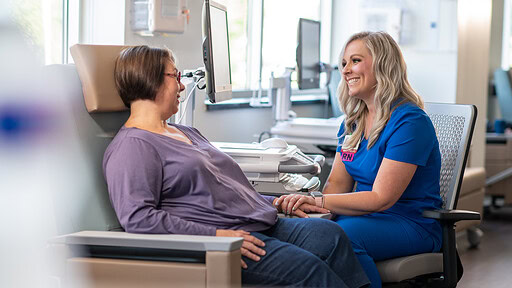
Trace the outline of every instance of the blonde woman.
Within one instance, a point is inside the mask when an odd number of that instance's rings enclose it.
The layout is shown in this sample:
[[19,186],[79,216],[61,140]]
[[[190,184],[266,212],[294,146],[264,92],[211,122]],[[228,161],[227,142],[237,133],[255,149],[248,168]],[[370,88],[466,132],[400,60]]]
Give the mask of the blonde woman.
[[321,196],[288,196],[280,198],[277,204],[283,209],[296,215],[304,215],[300,205],[308,204],[326,208],[338,216],[334,219],[348,235],[358,258],[374,287],[381,287],[381,280],[374,261],[426,252],[438,251],[441,246],[441,228],[437,221],[421,217],[424,209],[440,209],[442,204],[439,187],[441,158],[438,143],[433,125],[423,110],[423,101],[410,85],[407,79],[405,62],[397,43],[385,32],[363,32],[354,35],[348,40],[340,56],[339,66],[342,76],[338,91],[341,108],[347,116],[338,133],[339,143],[334,164]]

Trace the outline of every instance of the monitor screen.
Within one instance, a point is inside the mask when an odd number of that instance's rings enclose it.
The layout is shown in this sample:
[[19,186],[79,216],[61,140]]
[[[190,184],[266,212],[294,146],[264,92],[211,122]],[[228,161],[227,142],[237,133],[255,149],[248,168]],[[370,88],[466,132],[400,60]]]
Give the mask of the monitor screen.
[[299,89],[309,89],[320,88],[320,30],[320,22],[302,18],[299,20],[298,31],[298,44],[296,53],[297,71],[297,80]]
[[205,0],[203,11],[203,60],[205,65],[206,79],[206,89],[209,100],[213,103],[231,99],[232,83],[231,77],[229,44],[227,11],[225,6],[219,4],[211,1]]

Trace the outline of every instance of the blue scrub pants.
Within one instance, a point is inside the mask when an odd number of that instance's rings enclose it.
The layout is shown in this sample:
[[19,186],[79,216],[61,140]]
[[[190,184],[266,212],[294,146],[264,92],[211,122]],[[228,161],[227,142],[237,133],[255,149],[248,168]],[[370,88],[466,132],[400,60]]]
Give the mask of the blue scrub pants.
[[370,280],[372,288],[378,288],[383,286],[375,262],[392,258],[430,252],[439,251],[440,246],[428,232],[420,233],[422,228],[416,224],[399,216],[381,213],[375,213],[361,216],[338,216],[335,220],[343,229],[351,241],[355,253]]
[[256,262],[243,256],[243,260],[248,264],[248,269],[242,269],[242,284],[247,285],[254,285],[260,287],[274,286],[285,287],[359,287],[366,286],[369,282],[354,253],[349,240],[341,228],[332,221],[321,219],[280,218],[274,226],[267,230],[258,232],[251,232],[252,235],[265,242],[266,255],[261,257],[260,261]]

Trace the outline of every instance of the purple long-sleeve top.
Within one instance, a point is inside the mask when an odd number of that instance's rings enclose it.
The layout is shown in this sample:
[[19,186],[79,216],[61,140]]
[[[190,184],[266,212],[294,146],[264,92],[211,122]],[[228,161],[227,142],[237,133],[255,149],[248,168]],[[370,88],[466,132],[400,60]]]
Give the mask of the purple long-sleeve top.
[[174,125],[192,141],[191,145],[175,139],[141,129],[122,127],[105,152],[103,163],[104,176],[107,182],[110,199],[121,225],[127,232],[142,233],[205,235],[215,235],[217,229],[240,229],[248,231],[260,231],[270,228],[277,221],[277,211],[272,205],[273,197],[262,196],[255,191],[237,164],[231,157],[217,149],[194,128],[180,125]]

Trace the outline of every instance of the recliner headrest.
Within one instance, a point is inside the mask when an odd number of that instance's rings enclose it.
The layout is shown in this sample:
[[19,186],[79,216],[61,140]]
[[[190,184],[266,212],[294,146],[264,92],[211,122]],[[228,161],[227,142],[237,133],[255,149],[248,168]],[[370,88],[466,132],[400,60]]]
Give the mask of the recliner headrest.
[[76,44],[70,48],[71,54],[76,65],[80,80],[82,84],[82,89],[87,110],[89,113],[102,112],[111,112],[129,110],[124,104],[117,91],[115,86],[114,75],[114,71],[115,61],[120,52],[127,46],[99,45],[94,45]]

